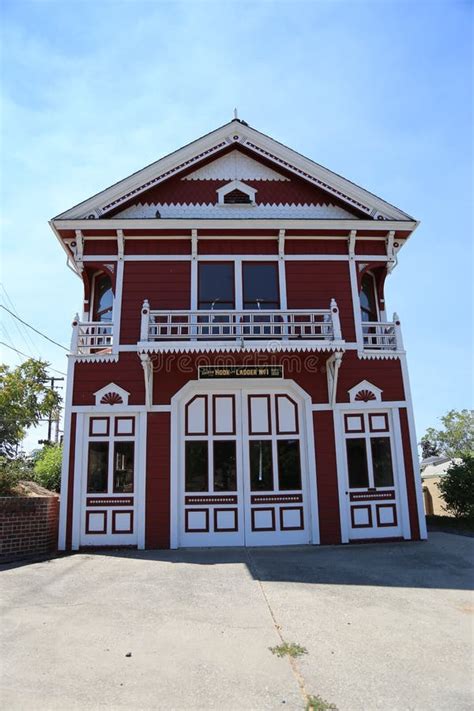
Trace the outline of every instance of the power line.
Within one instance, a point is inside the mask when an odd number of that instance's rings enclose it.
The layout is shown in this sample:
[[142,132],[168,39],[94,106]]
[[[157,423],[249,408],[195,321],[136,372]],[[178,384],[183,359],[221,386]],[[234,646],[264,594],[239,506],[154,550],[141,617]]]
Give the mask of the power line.
[[[14,351],[20,355],[25,357],[27,358],[31,358],[31,356],[26,354],[10,345],[2,341],[0,341],[0,345],[2,345]],[[48,370],[51,370],[58,373],[62,375],[68,375],[62,371],[60,371],[48,365]]]
[[[20,327],[15,321],[15,326],[22,340],[30,353],[34,358],[34,354],[32,350],[37,350],[37,346],[33,341],[27,330],[24,326]],[[6,299],[9,304],[16,315],[18,315],[18,312],[3,283],[0,283],[0,287],[4,293]]]
[[5,306],[1,303],[0,306],[12,316],[26,326],[41,336],[55,345],[61,348],[67,352],[69,352],[69,349],[50,338],[25,321],[15,314]]

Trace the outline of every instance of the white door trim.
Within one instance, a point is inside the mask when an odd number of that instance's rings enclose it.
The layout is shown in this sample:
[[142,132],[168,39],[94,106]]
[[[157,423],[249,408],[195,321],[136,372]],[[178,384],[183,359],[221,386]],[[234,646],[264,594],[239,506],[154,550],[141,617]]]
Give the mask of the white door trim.
[[180,475],[182,465],[183,449],[182,445],[184,426],[184,402],[198,392],[205,391],[210,394],[223,391],[241,390],[248,393],[254,390],[293,395],[301,406],[302,431],[304,435],[301,439],[301,451],[307,473],[307,488],[309,492],[308,510],[310,514],[310,543],[316,544],[320,543],[318,509],[317,477],[315,457],[314,436],[311,396],[292,380],[250,379],[230,379],[211,381],[196,380],[187,382],[171,399],[171,445],[170,468],[170,547],[174,549],[179,547],[179,531],[180,513],[179,509]]

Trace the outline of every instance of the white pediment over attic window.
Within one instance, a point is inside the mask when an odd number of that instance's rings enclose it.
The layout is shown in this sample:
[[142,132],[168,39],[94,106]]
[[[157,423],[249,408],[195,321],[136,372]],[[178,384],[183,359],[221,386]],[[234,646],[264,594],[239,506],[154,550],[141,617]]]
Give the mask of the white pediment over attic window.
[[127,407],[130,393],[114,383],[110,383],[94,393],[96,406],[105,405],[126,405]]
[[382,390],[366,380],[364,380],[348,390],[350,402],[381,402],[382,398]]
[[228,183],[217,190],[218,202],[219,205],[239,205],[246,204],[255,205],[255,197],[257,190],[246,184],[240,181],[233,181]]
[[234,150],[229,153],[213,161],[184,177],[183,180],[259,180],[282,181],[288,181],[289,179],[270,168],[236,150]]

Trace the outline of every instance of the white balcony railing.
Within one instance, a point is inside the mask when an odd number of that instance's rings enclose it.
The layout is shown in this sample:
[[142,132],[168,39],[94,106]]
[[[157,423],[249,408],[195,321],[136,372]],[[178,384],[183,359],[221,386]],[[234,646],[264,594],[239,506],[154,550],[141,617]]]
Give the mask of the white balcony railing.
[[113,324],[110,322],[80,322],[77,314],[73,323],[73,331],[71,347],[71,353],[79,355],[91,355],[103,353],[110,353],[113,345]]
[[399,319],[396,313],[393,317],[393,322],[362,322],[362,333],[364,350],[371,351],[399,351],[403,350],[403,344]]
[[141,326],[141,342],[177,341],[190,340],[245,340],[249,339],[272,340],[289,340],[298,339],[322,341],[342,340],[338,307],[333,299],[329,309],[313,310],[308,309],[278,310],[200,310],[196,311],[184,310],[175,311],[151,310],[148,301],[143,303]]

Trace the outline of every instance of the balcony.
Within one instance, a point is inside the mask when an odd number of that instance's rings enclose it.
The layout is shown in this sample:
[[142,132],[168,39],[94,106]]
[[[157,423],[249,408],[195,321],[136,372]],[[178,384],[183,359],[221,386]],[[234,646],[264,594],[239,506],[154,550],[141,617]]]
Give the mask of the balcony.
[[250,347],[287,346],[300,347],[304,344],[319,347],[343,343],[339,319],[339,312],[336,302],[332,300],[329,309],[257,310],[172,310],[151,310],[147,300],[142,307],[140,347],[151,347],[155,350],[169,350],[172,343],[182,347],[186,343],[189,350],[196,348],[200,351],[206,343],[223,348],[236,347]]
[[403,351],[403,343],[399,318],[397,314],[394,314],[392,322],[362,322],[362,328],[363,348],[364,352],[381,353],[394,352],[394,353]]
[[73,322],[73,333],[71,345],[71,352],[76,355],[102,355],[111,353],[113,344],[113,322],[80,322],[77,314]]

